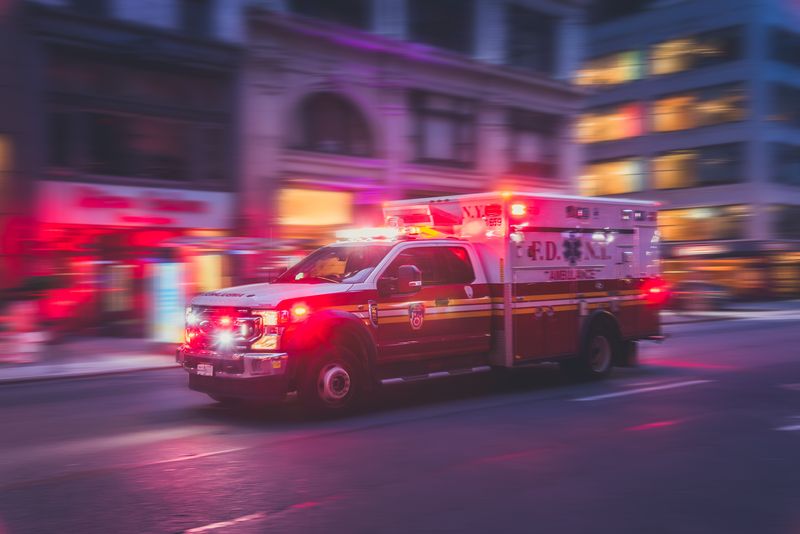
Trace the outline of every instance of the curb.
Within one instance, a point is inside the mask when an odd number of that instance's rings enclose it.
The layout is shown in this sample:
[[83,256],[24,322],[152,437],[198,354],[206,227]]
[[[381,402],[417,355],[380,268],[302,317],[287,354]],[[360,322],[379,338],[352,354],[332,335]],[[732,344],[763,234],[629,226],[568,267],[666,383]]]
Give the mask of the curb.
[[108,370],[83,372],[79,373],[32,376],[13,378],[3,378],[0,372],[0,387],[7,385],[60,380],[88,378],[126,374],[148,371],[153,371],[180,368],[179,364],[176,363],[171,365],[166,365],[146,367],[112,369]]
[[688,319],[676,321],[662,321],[660,326],[664,327],[674,325],[693,324],[697,323],[714,322],[727,321],[741,319],[737,317],[704,317],[702,318]]

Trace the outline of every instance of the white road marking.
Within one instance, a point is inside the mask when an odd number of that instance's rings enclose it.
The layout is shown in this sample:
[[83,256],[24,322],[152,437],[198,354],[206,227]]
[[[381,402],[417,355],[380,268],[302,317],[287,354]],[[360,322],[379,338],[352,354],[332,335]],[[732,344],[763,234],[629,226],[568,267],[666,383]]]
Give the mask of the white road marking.
[[692,380],[690,381],[686,381],[666,384],[635,389],[610,393],[572,399],[574,401],[592,401],[625,396],[656,391],[692,386],[711,382],[711,380]]
[[775,430],[780,431],[800,431],[800,424],[795,424],[797,425],[790,425],[776,428]]
[[150,444],[202,435],[209,435],[225,428],[220,426],[204,425],[192,425],[184,427],[131,432],[107,436],[100,436],[89,438],[8,450],[0,449],[0,466],[15,465],[22,463],[33,463],[60,456],[71,456],[93,454],[129,447],[143,447]]
[[228,527],[238,524],[261,519],[266,517],[265,513],[260,512],[243,516],[230,520],[205,525],[186,530],[185,533],[201,533]]
[[159,465],[179,462],[214,456],[215,456],[237,452],[248,449],[248,447],[236,447],[233,448],[207,452],[205,453],[192,454],[179,457],[140,463],[138,464],[133,464],[133,466],[138,467]]

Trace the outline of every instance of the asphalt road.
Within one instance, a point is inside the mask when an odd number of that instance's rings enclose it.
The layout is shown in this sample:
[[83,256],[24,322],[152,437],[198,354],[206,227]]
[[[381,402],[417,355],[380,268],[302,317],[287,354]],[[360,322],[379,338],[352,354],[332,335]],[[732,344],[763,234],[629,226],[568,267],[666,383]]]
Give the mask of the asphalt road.
[[503,379],[486,375],[394,389],[381,396],[369,410],[351,417],[329,421],[304,418],[296,406],[264,412],[232,412],[187,389],[181,370],[150,371],[110,377],[0,386],[0,532],[366,532],[467,532],[800,533],[800,314],[783,313],[763,318],[672,326],[667,343],[643,345],[641,367],[615,370],[613,377],[601,383],[570,383],[554,368],[544,367]]

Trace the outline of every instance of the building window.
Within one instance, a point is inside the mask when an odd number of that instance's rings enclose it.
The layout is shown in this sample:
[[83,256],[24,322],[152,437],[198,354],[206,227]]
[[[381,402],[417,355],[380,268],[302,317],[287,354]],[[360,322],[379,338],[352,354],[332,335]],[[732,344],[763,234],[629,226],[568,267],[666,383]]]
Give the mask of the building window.
[[770,51],[772,59],[786,63],[791,65],[800,66],[800,34],[784,29],[775,28],[770,31]]
[[420,162],[459,166],[470,166],[474,163],[475,141],[475,103],[468,99],[415,91],[410,94],[410,103],[413,121],[416,161]]
[[466,54],[472,53],[473,41],[473,21],[474,5],[472,0],[408,0],[409,33],[412,40],[449,50]]
[[310,17],[362,29],[370,28],[371,10],[371,3],[367,0],[291,0],[291,8],[293,12]]
[[508,33],[507,34],[507,61],[509,65],[515,66],[546,74],[554,74],[556,50],[555,42],[558,19],[554,16],[539,11],[512,4],[507,6],[506,12]]
[[557,174],[558,146],[558,129],[559,121],[558,116],[518,109],[510,109],[509,114],[509,121],[511,129],[510,166],[510,173],[523,174],[541,178],[555,178]]
[[372,140],[366,119],[357,107],[344,97],[332,92],[320,92],[309,96],[301,103],[299,122],[300,126],[299,137],[291,144],[295,148],[318,152],[358,156],[370,156],[373,152]]
[[154,66],[143,65],[121,68],[114,62],[69,48],[48,49],[46,75],[50,101],[54,102],[46,117],[47,164],[52,173],[74,172],[106,176],[188,182],[220,183],[231,179],[228,169],[231,146],[226,131],[230,80],[223,76],[201,75],[187,71],[164,71]]
[[772,214],[774,233],[779,239],[783,239],[800,240],[800,206],[796,205],[774,205],[769,207]]
[[651,47],[650,70],[653,75],[665,75],[709,66],[739,59],[742,55],[742,32],[740,27],[733,27],[662,42]]
[[207,38],[211,36],[212,30],[212,0],[180,0],[180,22],[182,31],[187,35],[198,38]]
[[643,53],[639,50],[631,50],[608,55],[589,60],[578,73],[576,83],[581,86],[598,87],[607,87],[642,79],[644,75],[644,64]]
[[48,148],[48,164],[54,168],[66,168],[71,167],[74,163],[72,147],[72,140],[75,138],[74,133],[74,122],[72,114],[64,111],[55,111],[48,114],[47,120]]
[[729,205],[667,210],[659,211],[659,226],[664,241],[697,241],[742,239],[745,235],[745,226],[750,212],[748,207],[744,205]]
[[86,115],[88,132],[88,171],[93,174],[116,176],[132,176],[177,181],[185,181],[189,179],[189,160],[191,149],[191,131],[184,122],[151,117],[92,112]]
[[772,112],[770,118],[773,120],[787,123],[793,126],[800,126],[800,89],[782,84],[776,84],[772,86]]
[[800,146],[792,145],[781,143],[774,143],[771,145],[772,173],[772,178],[775,182],[788,185],[800,186]]
[[657,189],[670,189],[708,186],[735,183],[742,181],[744,171],[742,156],[746,147],[742,143],[707,146],[698,148],[668,152],[655,157],[652,162],[653,186]]
[[586,196],[616,195],[644,190],[645,165],[643,159],[638,157],[596,162],[587,165],[579,179],[580,194]]
[[84,15],[100,17],[108,16],[109,12],[108,0],[71,0],[72,9]]
[[668,132],[743,120],[745,116],[745,96],[741,85],[737,84],[708,87],[695,91],[667,96],[654,101],[652,122],[654,132]]
[[589,21],[596,24],[608,22],[642,12],[649,8],[657,0],[596,0],[588,4]]
[[578,137],[582,143],[591,143],[615,140],[638,136],[643,134],[643,104],[638,102],[630,102],[617,105],[594,109],[587,113],[582,115],[578,123]]

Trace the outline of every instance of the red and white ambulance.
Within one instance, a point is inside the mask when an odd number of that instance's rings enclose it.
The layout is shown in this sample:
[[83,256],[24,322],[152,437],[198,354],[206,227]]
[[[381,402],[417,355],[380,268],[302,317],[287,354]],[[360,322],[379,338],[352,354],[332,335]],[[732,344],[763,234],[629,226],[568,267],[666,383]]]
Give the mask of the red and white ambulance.
[[666,299],[666,289],[659,276],[659,239],[656,202],[519,193],[488,193],[390,202],[384,206],[387,227],[341,232],[339,241],[315,251],[270,283],[242,286],[201,294],[187,307],[185,343],[178,348],[177,358],[189,375],[189,386],[222,402],[279,400],[293,390],[310,407],[331,411],[349,408],[374,387],[556,361],[571,373],[586,378],[606,376],[614,365],[627,365],[635,356],[636,340],[660,338],[659,309]]

